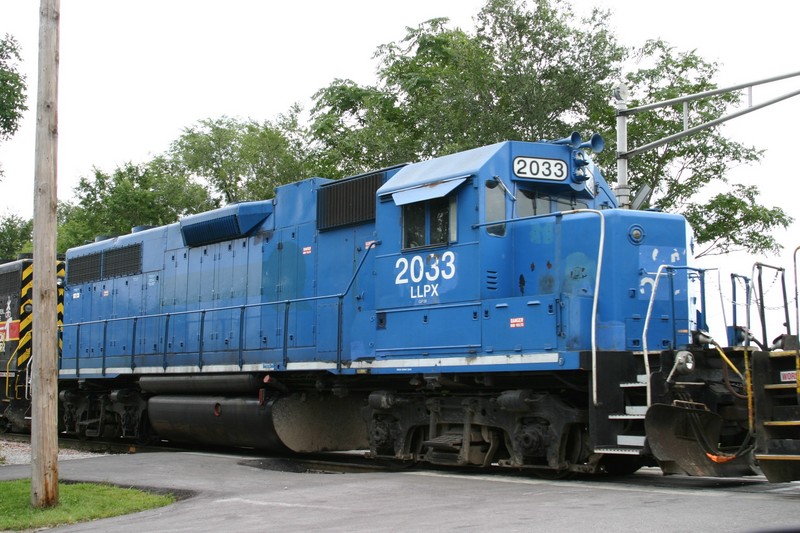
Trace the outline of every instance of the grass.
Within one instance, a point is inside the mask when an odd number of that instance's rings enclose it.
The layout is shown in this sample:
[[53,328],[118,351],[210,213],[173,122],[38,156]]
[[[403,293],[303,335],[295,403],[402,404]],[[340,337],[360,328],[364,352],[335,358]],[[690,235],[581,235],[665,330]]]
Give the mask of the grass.
[[0,481],[0,530],[19,530],[49,527],[117,516],[169,505],[175,501],[173,495],[161,495],[130,488],[122,488],[110,485],[85,483],[59,483],[59,502],[56,507],[45,509],[34,509],[30,502],[30,479]]

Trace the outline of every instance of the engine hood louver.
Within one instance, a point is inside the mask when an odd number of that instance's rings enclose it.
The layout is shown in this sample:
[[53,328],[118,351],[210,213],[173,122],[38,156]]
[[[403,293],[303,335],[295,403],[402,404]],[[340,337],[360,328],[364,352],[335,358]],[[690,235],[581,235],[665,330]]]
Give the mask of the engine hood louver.
[[272,201],[258,201],[230,205],[209,212],[188,216],[180,220],[180,226],[185,244],[190,247],[200,246],[247,236],[258,228],[273,213],[273,206]]

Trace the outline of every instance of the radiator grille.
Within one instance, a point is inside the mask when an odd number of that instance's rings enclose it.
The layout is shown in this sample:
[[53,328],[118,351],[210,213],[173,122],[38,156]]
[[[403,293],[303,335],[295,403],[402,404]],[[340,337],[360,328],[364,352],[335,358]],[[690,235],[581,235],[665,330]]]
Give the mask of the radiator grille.
[[21,288],[21,274],[19,270],[11,271],[0,274],[0,296],[4,297],[11,296],[19,296]]
[[67,284],[75,284],[87,283],[117,277],[142,274],[142,246],[140,242],[131,245],[109,249],[104,251],[69,259],[67,263]]
[[385,172],[378,172],[327,184],[318,190],[317,223],[318,230],[326,230],[353,224],[364,223],[375,219],[376,199],[376,192],[385,179]]
[[67,279],[69,284],[76,284],[94,281],[101,279],[101,275],[102,253],[95,253],[70,259],[67,264]]
[[141,247],[141,243],[137,243],[133,245],[117,248],[107,250],[103,252],[103,279],[115,277],[140,274],[142,269]]

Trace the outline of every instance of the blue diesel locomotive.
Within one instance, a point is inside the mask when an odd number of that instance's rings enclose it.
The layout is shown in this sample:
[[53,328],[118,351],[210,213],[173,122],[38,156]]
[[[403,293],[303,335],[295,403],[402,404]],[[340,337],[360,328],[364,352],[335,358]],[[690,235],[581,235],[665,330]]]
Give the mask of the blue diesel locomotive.
[[722,475],[752,472],[753,407],[748,402],[748,381],[732,370],[749,368],[748,349],[716,347],[703,333],[703,272],[691,266],[692,234],[684,218],[677,215],[619,209],[613,193],[587,153],[603,149],[598,136],[585,143],[578,134],[553,142],[503,142],[414,164],[401,165],[336,181],[316,177],[277,188],[275,199],[230,205],[162,227],[142,228],[67,251],[59,394],[64,432],[89,437],[161,438],[173,441],[250,447],[279,452],[368,449],[371,457],[449,465],[501,465],[551,474],[629,472],[650,461],[668,472]]

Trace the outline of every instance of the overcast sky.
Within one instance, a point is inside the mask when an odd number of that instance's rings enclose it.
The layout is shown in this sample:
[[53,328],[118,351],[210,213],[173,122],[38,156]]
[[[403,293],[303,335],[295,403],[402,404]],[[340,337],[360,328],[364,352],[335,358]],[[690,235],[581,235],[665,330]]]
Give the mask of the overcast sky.
[[[69,200],[79,176],[89,176],[94,165],[108,172],[127,161],[142,162],[166,150],[183,129],[201,119],[225,116],[271,120],[297,102],[308,108],[311,95],[337,78],[350,78],[361,84],[374,82],[376,47],[403,37],[407,28],[434,17],[446,17],[464,29],[473,29],[473,18],[484,2],[480,0],[407,0],[395,3],[360,0],[278,2],[250,0],[209,1],[205,0],[61,0],[59,103],[59,199]],[[791,0],[764,0],[749,3],[687,0],[654,3],[637,0],[574,0],[575,11],[585,13],[594,5],[612,10],[615,31],[623,44],[635,45],[660,36],[681,50],[696,49],[702,57],[720,63],[719,86],[723,87],[800,70],[796,29],[799,7]],[[734,181],[759,184],[765,204],[780,206],[800,220],[800,173],[793,159],[797,150],[796,125],[800,107],[799,97],[729,122],[724,131],[736,140],[766,149],[764,161],[759,166],[738,168],[729,177]],[[12,34],[20,41],[29,87],[28,111],[16,137],[0,145],[0,160],[6,175],[0,186],[0,214],[12,212],[28,217],[32,214],[39,2],[35,0],[0,0],[0,35]],[[786,247],[782,257],[765,259],[791,268],[793,249],[800,244],[799,222],[777,236]],[[800,77],[754,91],[755,104],[800,88]],[[736,255],[738,270],[748,274],[753,257]],[[731,259],[713,259],[704,266],[730,267]]]

